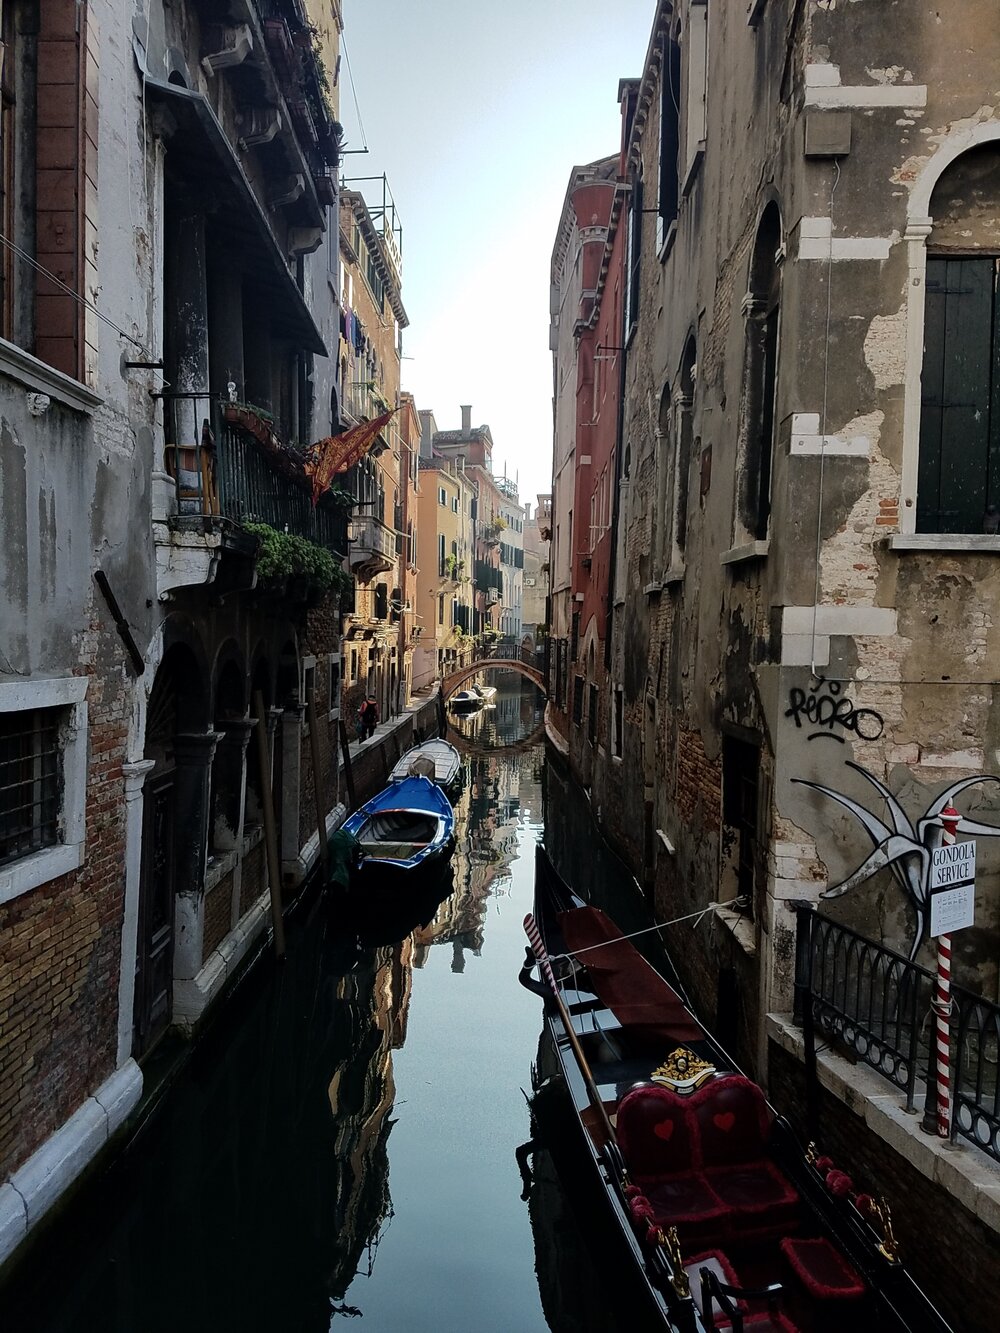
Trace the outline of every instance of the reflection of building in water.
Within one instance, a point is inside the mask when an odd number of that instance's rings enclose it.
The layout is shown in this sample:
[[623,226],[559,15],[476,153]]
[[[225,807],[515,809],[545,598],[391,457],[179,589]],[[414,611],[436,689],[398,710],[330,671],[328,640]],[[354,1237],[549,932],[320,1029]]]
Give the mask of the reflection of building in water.
[[328,1280],[329,1295],[332,1302],[342,1302],[359,1268],[364,1267],[370,1275],[381,1232],[392,1211],[389,1187],[388,1138],[393,1122],[389,1117],[395,1094],[391,1052],[404,1044],[411,985],[412,944],[408,937],[403,943],[366,952],[355,970],[337,980],[333,1020],[336,1060],[327,1091],[334,1122],[335,1202],[334,1254]]
[[456,850],[453,857],[455,889],[428,925],[414,931],[413,965],[421,968],[431,944],[453,943],[453,971],[464,971],[466,950],[478,957],[482,947],[487,900],[498,893],[516,852],[519,809],[519,765],[516,757],[498,753],[471,757],[467,762],[468,781],[454,804],[456,820]]

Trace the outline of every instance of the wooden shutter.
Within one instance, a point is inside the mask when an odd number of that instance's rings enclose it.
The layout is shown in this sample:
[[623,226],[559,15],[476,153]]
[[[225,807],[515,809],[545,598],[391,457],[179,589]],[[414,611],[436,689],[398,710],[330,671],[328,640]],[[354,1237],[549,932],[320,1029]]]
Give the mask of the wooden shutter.
[[986,510],[1000,496],[998,457],[1000,450],[1000,336],[998,332],[997,265],[996,258],[928,258],[927,271],[918,494],[917,530],[923,532],[982,533]]

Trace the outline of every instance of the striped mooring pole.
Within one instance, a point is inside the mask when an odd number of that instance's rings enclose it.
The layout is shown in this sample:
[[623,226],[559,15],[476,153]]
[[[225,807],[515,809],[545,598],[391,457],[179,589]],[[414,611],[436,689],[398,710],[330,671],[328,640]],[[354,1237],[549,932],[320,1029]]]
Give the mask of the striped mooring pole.
[[[952,1011],[951,988],[951,938],[947,933],[937,937],[937,971],[933,1004],[935,1019],[935,1035],[937,1082],[937,1135],[946,1140],[950,1135],[951,1104],[950,1089],[950,1019]],[[960,814],[950,803],[941,811],[942,845],[954,845],[956,837]]]

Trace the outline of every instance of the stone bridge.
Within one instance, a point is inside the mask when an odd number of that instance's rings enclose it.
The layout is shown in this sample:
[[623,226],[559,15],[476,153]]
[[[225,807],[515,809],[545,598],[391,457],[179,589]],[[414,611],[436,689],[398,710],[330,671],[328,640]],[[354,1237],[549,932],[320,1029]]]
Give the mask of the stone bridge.
[[523,660],[521,656],[491,654],[480,658],[444,677],[441,684],[442,697],[446,703],[452,693],[468,680],[483,671],[491,668],[514,670],[529,680],[545,693],[546,687],[542,672],[534,664],[534,654],[531,661]]

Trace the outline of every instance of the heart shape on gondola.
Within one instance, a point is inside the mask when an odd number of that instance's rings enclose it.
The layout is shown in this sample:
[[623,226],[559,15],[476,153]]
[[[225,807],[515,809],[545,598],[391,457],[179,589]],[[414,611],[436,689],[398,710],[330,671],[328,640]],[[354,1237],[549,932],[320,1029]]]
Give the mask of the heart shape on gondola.
[[733,1128],[736,1118],[734,1113],[729,1112],[715,1114],[713,1117],[713,1124],[722,1132],[727,1133]]
[[659,1138],[665,1141],[669,1141],[674,1131],[674,1121],[669,1119],[657,1123],[653,1127],[654,1134]]

